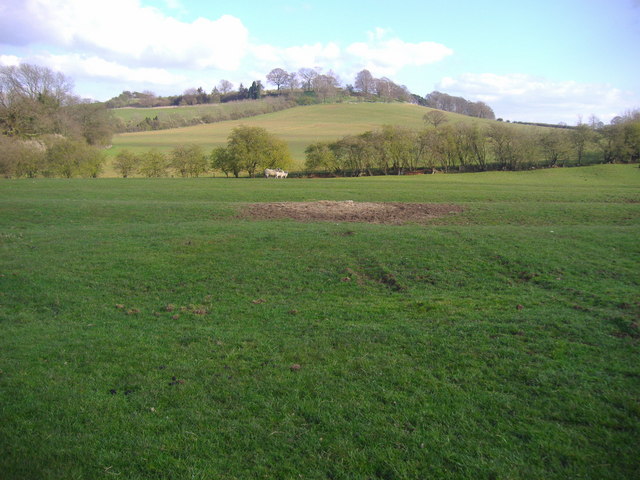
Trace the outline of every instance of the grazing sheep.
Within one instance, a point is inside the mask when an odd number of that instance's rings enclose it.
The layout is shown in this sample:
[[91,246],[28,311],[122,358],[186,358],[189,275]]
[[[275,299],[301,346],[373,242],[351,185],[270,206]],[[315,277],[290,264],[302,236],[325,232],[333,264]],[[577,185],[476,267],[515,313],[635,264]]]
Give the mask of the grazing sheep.
[[281,168],[273,169],[266,168],[264,171],[265,178],[269,178],[271,176],[275,178],[285,178],[288,176],[288,172],[283,171]]

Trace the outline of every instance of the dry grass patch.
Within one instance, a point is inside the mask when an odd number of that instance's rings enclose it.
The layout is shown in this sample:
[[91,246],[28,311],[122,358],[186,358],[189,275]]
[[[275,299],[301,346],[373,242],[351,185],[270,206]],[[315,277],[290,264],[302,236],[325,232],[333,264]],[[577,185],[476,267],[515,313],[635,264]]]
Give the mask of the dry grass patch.
[[243,211],[243,216],[254,219],[275,219],[288,218],[303,222],[316,221],[354,222],[398,225],[406,223],[421,223],[431,219],[463,211],[461,206],[452,204],[407,203],[397,202],[357,202],[349,200],[343,201],[289,202],[259,203],[247,205]]

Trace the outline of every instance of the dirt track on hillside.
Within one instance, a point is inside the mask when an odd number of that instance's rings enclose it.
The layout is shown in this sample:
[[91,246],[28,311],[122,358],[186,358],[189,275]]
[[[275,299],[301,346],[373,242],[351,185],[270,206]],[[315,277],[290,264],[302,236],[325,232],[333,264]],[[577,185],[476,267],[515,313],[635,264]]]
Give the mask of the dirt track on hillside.
[[244,207],[242,217],[260,220],[288,218],[303,222],[318,221],[345,222],[355,222],[397,225],[407,223],[424,223],[431,219],[445,216],[452,213],[458,213],[463,211],[462,207],[454,204],[403,203],[397,202],[356,202],[350,201],[343,201],[287,202],[250,204]]

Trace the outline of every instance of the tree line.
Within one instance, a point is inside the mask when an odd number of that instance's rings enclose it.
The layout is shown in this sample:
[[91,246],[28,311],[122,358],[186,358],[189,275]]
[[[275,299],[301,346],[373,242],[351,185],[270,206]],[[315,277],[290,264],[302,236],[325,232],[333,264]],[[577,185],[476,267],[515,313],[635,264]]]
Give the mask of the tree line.
[[525,129],[497,122],[487,126],[474,123],[447,124],[443,113],[435,111],[425,115],[425,122],[429,125],[420,131],[391,125],[357,135],[348,135],[334,142],[315,142],[305,149],[305,168],[309,171],[321,171],[334,175],[355,175],[396,174],[420,171],[456,171],[517,170],[533,168],[591,164],[596,163],[631,163],[640,161],[640,109],[620,117],[609,125],[597,124],[593,125],[581,124],[573,129]]
[[187,89],[181,95],[165,96],[157,96],[151,91],[139,92],[125,91],[105,103],[108,108],[177,106],[211,104],[245,100],[255,100],[268,96],[286,97],[292,99],[299,105],[316,103],[338,98],[348,98],[369,101],[393,101],[410,102],[438,109],[481,118],[495,119],[494,111],[483,102],[471,102],[460,97],[455,97],[439,92],[433,92],[423,97],[411,93],[406,86],[397,84],[387,77],[375,78],[367,68],[357,73],[353,82],[344,85],[339,76],[331,70],[325,72],[317,68],[302,68],[295,72],[289,72],[281,68],[274,68],[266,76],[267,84],[276,88],[268,91],[260,80],[254,80],[247,89],[241,82],[237,88],[229,81],[223,78],[209,93],[201,87]]
[[473,117],[490,119],[494,120],[496,118],[492,109],[485,103],[480,101],[476,102],[472,102],[461,97],[452,96],[448,94],[436,91],[433,91],[425,96],[424,99],[418,99],[417,102],[421,105],[443,111],[451,112]]
[[137,92],[125,91],[105,102],[107,108],[137,107],[142,108],[173,106],[184,106],[223,103],[244,100],[254,100],[262,98],[265,89],[260,80],[253,81],[250,87],[244,87],[242,82],[235,91],[234,86],[226,80],[222,80],[209,94],[202,87],[186,89],[182,94],[167,96],[158,96],[153,92],[149,91]]
[[245,100],[256,100],[266,96],[290,96],[299,99],[300,105],[342,96],[365,97],[371,100],[376,99],[406,101],[412,101],[411,94],[405,86],[400,86],[387,78],[374,78],[367,69],[358,73],[353,84],[343,86],[339,77],[331,70],[323,73],[321,69],[302,68],[295,72],[288,72],[281,68],[275,68],[266,75],[267,83],[273,86],[276,90],[267,90],[260,80],[254,80],[249,87],[245,87],[241,82],[237,88],[229,81],[223,78],[209,93],[201,87],[187,89],[181,95],[159,96],[150,91],[138,92],[125,91],[104,103],[108,108],[177,106],[211,104]]

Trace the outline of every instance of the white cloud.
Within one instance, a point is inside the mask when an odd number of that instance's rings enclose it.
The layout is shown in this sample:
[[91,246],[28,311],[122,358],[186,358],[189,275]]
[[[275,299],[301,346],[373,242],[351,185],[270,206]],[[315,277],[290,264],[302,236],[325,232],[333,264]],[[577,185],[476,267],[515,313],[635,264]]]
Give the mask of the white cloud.
[[367,32],[367,36],[370,42],[371,41],[375,41],[382,40],[387,34],[391,33],[391,29],[386,29],[381,27],[377,27],[372,31]]
[[[240,19],[225,14],[216,19],[199,18],[186,23],[150,6],[142,5],[141,0],[110,0],[106,2],[83,0],[5,0],[0,5],[0,45],[11,48],[8,53],[21,52],[21,57],[4,55],[2,62],[15,64],[19,61],[40,63],[63,72],[76,80],[77,85],[85,85],[94,79],[101,84],[101,90],[106,91],[108,82],[112,85],[106,95],[112,95],[124,88],[147,88],[173,94],[197,84],[209,89],[223,77],[237,83],[261,79],[273,68],[283,68],[290,72],[303,68],[317,68],[323,71],[332,70],[349,84],[357,72],[366,68],[376,77],[387,76],[393,78],[405,67],[421,66],[440,61],[453,53],[447,46],[432,42],[406,42],[394,36],[390,30],[378,27],[367,33],[364,41],[345,45],[334,42],[279,46],[250,41],[248,31]],[[186,3],[179,0],[163,0],[164,5],[180,10]]]
[[[124,90],[134,90],[138,91],[149,90],[165,95],[176,94],[187,88],[194,86],[191,76],[179,71],[177,72],[161,68],[143,67],[131,67],[124,65],[95,56],[86,56],[78,54],[65,54],[59,55],[45,54],[21,58],[10,55],[0,55],[0,65],[17,65],[21,63],[27,63],[45,66],[55,71],[62,72],[76,84],[76,93],[83,98],[90,98],[98,100],[105,100]],[[207,86],[206,82],[197,85]]]
[[375,76],[394,76],[405,67],[422,66],[440,61],[453,54],[453,50],[441,44],[430,42],[409,43],[395,37],[389,38],[389,30],[378,28],[367,33],[367,42],[356,42],[343,47],[334,42],[280,48],[270,45],[252,46],[250,60],[256,67],[267,71],[277,67],[292,71],[302,68],[318,68],[326,70],[331,69],[345,79],[352,79],[359,70],[368,69]]
[[349,56],[348,62],[360,69],[365,68],[369,70],[375,75],[395,75],[401,68],[409,66],[422,66],[438,62],[453,54],[453,50],[439,43],[431,42],[408,43],[396,37],[388,38],[389,30],[378,28],[368,34],[368,42],[358,42],[350,45],[345,49]]
[[63,72],[73,78],[91,78],[103,80],[116,80],[132,84],[149,84],[149,86],[169,86],[179,84],[186,80],[184,75],[175,74],[165,69],[159,68],[149,68],[145,67],[133,68],[100,58],[96,56],[85,57],[77,54],[67,55],[50,55],[34,57],[31,62],[47,66],[54,70]]
[[20,64],[20,58],[16,56],[12,55],[0,55],[0,65],[5,66],[16,66]]
[[556,81],[524,74],[514,74],[500,75],[489,73],[476,74],[468,73],[455,78],[445,77],[436,85],[436,89],[454,95],[459,95],[472,100],[482,100],[493,108],[497,116],[512,120],[575,123],[581,116],[586,117],[593,114],[606,121],[629,108],[633,98],[630,94],[606,84],[581,83],[574,81]]
[[6,11],[5,19],[0,21],[0,43],[20,45],[27,39],[49,43],[57,47],[68,48],[90,54],[98,54],[108,59],[164,67],[217,68],[225,70],[236,69],[246,53],[248,45],[248,32],[240,20],[227,14],[215,20],[199,18],[189,24],[167,16],[155,8],[141,6],[139,0],[111,0],[107,2],[97,2],[82,0],[21,0],[10,2],[9,7],[3,7]]
[[283,68],[287,70],[295,71],[301,68],[309,68],[334,66],[341,61],[342,50],[338,44],[331,42],[325,44],[317,43],[310,45],[295,46],[282,48],[269,45],[259,45],[251,48],[251,58],[249,59],[255,68],[269,71],[274,68]]
[[185,11],[185,7],[184,6],[180,0],[164,0],[165,5],[169,8],[174,10]]

